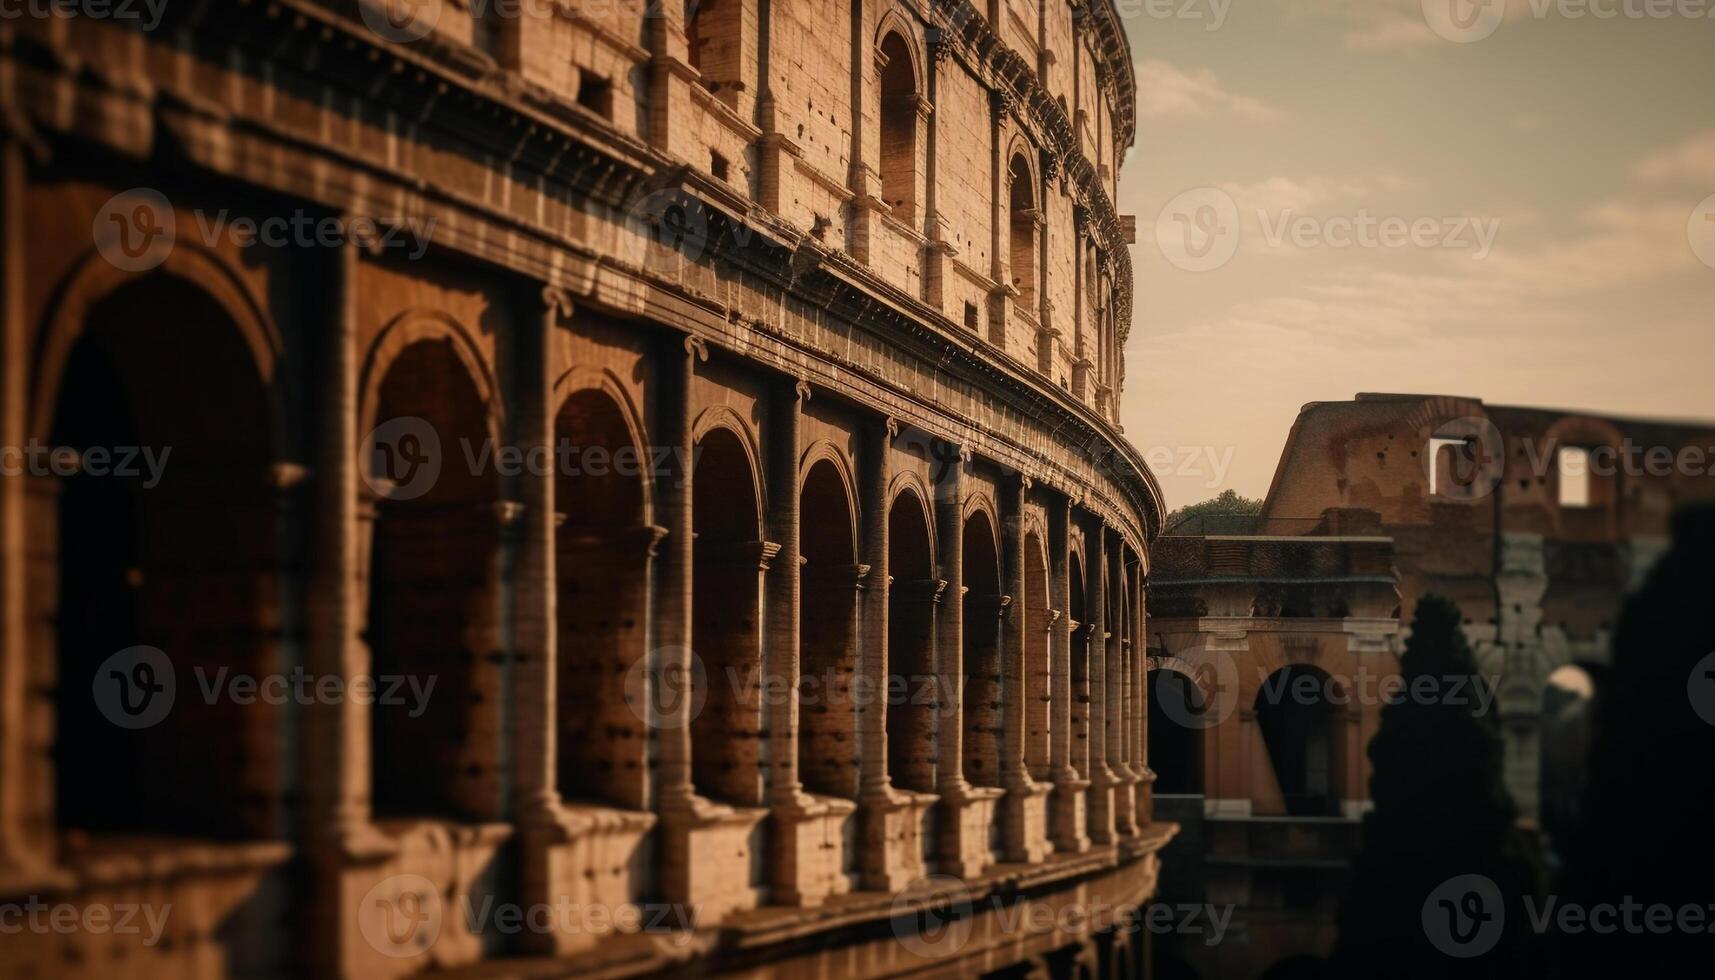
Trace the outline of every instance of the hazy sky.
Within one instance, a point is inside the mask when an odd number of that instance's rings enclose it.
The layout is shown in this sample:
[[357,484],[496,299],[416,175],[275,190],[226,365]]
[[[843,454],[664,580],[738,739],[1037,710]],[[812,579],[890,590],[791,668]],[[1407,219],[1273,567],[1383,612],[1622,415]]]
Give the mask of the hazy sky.
[[1173,507],[1231,488],[1258,498],[1265,493],[1292,420],[1306,401],[1348,399],[1361,390],[1475,395],[1487,401],[1667,417],[1715,417],[1715,111],[1715,0],[1512,0],[1502,21],[1467,0],[1117,0],[1131,38],[1139,83],[1140,134],[1122,177],[1119,209],[1139,217],[1135,314],[1129,343],[1123,420],[1128,437],[1149,456]]

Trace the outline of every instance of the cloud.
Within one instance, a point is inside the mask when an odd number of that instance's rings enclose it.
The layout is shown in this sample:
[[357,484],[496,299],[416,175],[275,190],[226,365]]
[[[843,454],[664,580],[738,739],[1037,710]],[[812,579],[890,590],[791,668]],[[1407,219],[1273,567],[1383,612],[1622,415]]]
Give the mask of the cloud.
[[1182,116],[1201,116],[1223,111],[1258,119],[1275,119],[1280,117],[1279,111],[1257,99],[1229,91],[1210,70],[1184,71],[1158,58],[1143,61],[1138,67],[1139,112],[1145,117]]
[[1675,145],[1650,154],[1638,162],[1633,169],[1635,179],[1651,183],[1691,183],[1715,189],[1715,130],[1695,134]]

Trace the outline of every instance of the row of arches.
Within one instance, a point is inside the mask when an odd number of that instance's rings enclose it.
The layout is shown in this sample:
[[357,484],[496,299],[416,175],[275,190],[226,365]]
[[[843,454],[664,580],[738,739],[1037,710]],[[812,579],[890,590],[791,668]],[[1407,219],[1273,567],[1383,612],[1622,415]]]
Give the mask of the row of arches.
[[[281,483],[277,380],[247,347],[231,312],[184,279],[162,273],[128,283],[90,311],[60,378],[49,439],[80,452],[109,445],[172,446],[172,465],[158,487],[80,473],[31,495],[55,535],[32,580],[61,683],[54,709],[55,824],[63,831],[255,838],[288,834],[292,799],[307,779],[293,754],[299,718],[294,707],[191,697],[190,676],[286,674],[305,666],[302,568],[314,558],[312,526],[326,520]],[[358,420],[364,429],[419,419],[442,445],[439,474],[420,489],[404,442],[364,446],[358,466],[356,619],[369,676],[433,679],[423,700],[378,698],[367,714],[368,806],[378,825],[397,820],[497,821],[510,813],[509,691],[520,663],[510,633],[519,589],[516,490],[497,472],[459,465],[457,447],[498,437],[506,428],[495,383],[455,324],[432,318],[383,330],[361,374]],[[1052,665],[1049,627],[1063,614],[1084,621],[1094,578],[1118,576],[1102,594],[1111,631],[1129,638],[1131,593],[1119,568],[1086,567],[1082,552],[1071,557],[1070,609],[1057,608],[1045,531],[1033,524],[1024,534],[1023,596],[1007,596],[1002,525],[991,506],[965,508],[960,538],[961,590],[946,596],[934,527],[940,512],[922,484],[903,480],[887,494],[887,582],[867,581],[854,473],[837,452],[806,456],[798,481],[801,533],[799,774],[809,792],[858,799],[864,702],[858,693],[862,589],[887,590],[886,777],[896,787],[928,793],[938,790],[943,710],[936,619],[955,603],[963,616],[959,760],[971,785],[1004,788],[1009,701],[1025,698],[1025,742],[1017,751],[1032,775],[1051,779],[1052,701],[1073,700],[1074,767],[1087,778],[1093,738],[1091,646],[1108,638],[1076,633],[1068,688]],[[649,476],[619,467],[555,473],[554,789],[563,800],[649,811],[660,750],[638,677],[651,658],[652,567],[662,535]],[[691,777],[696,793],[735,805],[765,805],[771,776],[763,668],[768,563],[772,560],[755,439],[731,418],[714,412],[696,427],[691,499],[695,590],[692,610]],[[648,452],[642,420],[614,379],[581,368],[555,384],[552,439],[615,459]],[[178,674],[178,702],[164,722],[138,732],[113,725],[83,693],[106,657],[139,643],[165,650]],[[1003,661],[1007,613],[1026,617],[1023,692],[1011,691]],[[1106,723],[1136,726],[1128,710]]]

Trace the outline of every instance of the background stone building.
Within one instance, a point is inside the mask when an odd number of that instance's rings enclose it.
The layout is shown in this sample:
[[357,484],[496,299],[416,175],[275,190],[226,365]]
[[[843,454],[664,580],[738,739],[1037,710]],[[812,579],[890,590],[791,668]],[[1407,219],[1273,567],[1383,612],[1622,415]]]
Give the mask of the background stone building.
[[[1154,479],[1116,426],[1131,300],[1130,224],[1112,205],[1137,118],[1130,54],[1111,0],[562,0],[528,3],[240,1],[166,4],[155,22],[54,15],[0,20],[0,445],[61,447],[0,482],[0,900],[170,909],[157,943],[90,929],[25,931],[0,940],[7,976],[391,976],[515,971],[529,957],[604,976],[791,965],[825,975],[907,972],[1141,976],[1146,939],[1129,917],[1091,928],[1005,929],[985,902],[1134,905],[1150,898],[1168,827],[1152,820],[1144,709],[1144,584],[1163,509]],[[470,911],[658,908],[645,926],[559,919],[512,929]],[[930,873],[976,909],[962,932],[912,926],[950,901]],[[124,447],[171,449],[153,480],[111,465]],[[256,698],[273,680],[302,678],[313,694]],[[386,694],[399,679],[434,687],[407,705]]]
[[1369,762],[1366,753],[1419,596],[1434,593],[1457,600],[1487,689],[1468,693],[1476,709],[1494,714],[1504,735],[1507,784],[1524,821],[1543,830],[1549,860],[1582,790],[1586,706],[1610,656],[1609,641],[1622,601],[1666,548],[1670,515],[1679,504],[1715,497],[1715,428],[1483,404],[1479,399],[1362,393],[1354,401],[1306,404],[1291,431],[1261,514],[1197,517],[1168,529],[1154,548],[1147,643],[1150,745],[1158,815],[1184,826],[1168,853],[1163,898],[1235,903],[1246,941],[1213,948],[1177,941],[1168,956],[1204,977],[1254,978],[1301,955],[1325,955],[1368,798]]

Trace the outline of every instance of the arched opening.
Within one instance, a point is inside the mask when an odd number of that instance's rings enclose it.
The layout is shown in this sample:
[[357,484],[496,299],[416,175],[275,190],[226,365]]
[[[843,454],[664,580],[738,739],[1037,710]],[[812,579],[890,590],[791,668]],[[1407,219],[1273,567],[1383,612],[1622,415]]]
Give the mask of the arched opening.
[[888,773],[894,787],[928,793],[935,791],[936,741],[934,723],[937,699],[933,641],[935,604],[941,600],[941,582],[933,577],[931,537],[923,502],[915,491],[907,490],[897,495],[889,514],[889,567],[892,578],[889,595],[886,732],[888,740]]
[[1576,824],[1587,781],[1587,762],[1590,746],[1592,713],[1597,679],[1588,671],[1577,664],[1567,664],[1550,673],[1544,688],[1541,715],[1540,787],[1539,803],[1541,823],[1551,851],[1557,851]]
[[[502,717],[500,711],[498,574],[500,533],[498,478],[458,465],[444,465],[426,492],[412,490],[377,502],[373,528],[367,635],[375,678],[425,684],[435,678],[434,694],[422,704],[378,698],[371,710],[373,808],[377,818],[430,817],[469,820],[495,819],[501,802],[499,770]],[[424,340],[408,346],[389,367],[380,387],[374,417],[378,425],[420,419],[438,438],[444,462],[454,459],[461,444],[478,445],[489,436],[488,409],[465,365],[449,340]],[[367,464],[375,486],[390,475],[382,444]]]
[[813,466],[802,485],[800,550],[804,560],[801,574],[799,755],[801,779],[809,791],[856,800],[858,788],[857,706],[852,693],[857,666],[857,626],[859,577],[855,559],[852,506],[847,486],[834,462],[824,459]]
[[1340,813],[1337,711],[1333,699],[1332,679],[1319,669],[1304,665],[1292,665],[1273,672],[1264,682],[1255,700],[1256,719],[1264,740],[1285,814],[1295,816],[1332,816]]
[[1033,530],[1025,536],[1025,635],[1024,639],[1025,751],[1025,763],[1032,780],[1045,781],[1049,778],[1050,760],[1050,700],[1052,695],[1049,651],[1053,622],[1052,612],[1049,605],[1047,556],[1038,532]]
[[1154,670],[1147,676],[1149,765],[1156,775],[1152,791],[1157,795],[1202,795],[1204,791],[1203,733],[1205,729],[1207,704],[1203,691],[1184,674],[1170,670]]
[[[55,820],[71,851],[93,834],[142,834],[213,838],[255,838],[276,832],[281,802],[280,708],[226,697],[204,698],[199,685],[225,678],[281,673],[275,639],[282,614],[277,577],[280,531],[269,469],[276,451],[269,400],[251,355],[230,318],[202,292],[181,280],[158,276],[124,287],[93,307],[65,366],[48,443],[77,453],[77,473],[62,478],[30,477],[31,526],[41,529],[32,564],[32,624],[37,643],[53,643]],[[139,644],[159,649],[165,662],[153,655],[108,659]]]
[[685,29],[687,37],[689,64],[701,74],[703,86],[713,93],[731,92],[742,76],[741,23],[743,8],[741,0],[686,0]]
[[1032,170],[1022,154],[1014,154],[1010,164],[1010,264],[1011,284],[1018,292],[1018,304],[1021,309],[1030,310],[1036,306],[1037,248],[1039,213],[1037,209],[1035,179]]
[[1092,643],[1102,642],[1101,638],[1094,636],[1094,624],[1089,618],[1083,555],[1075,550],[1070,559],[1070,614],[1071,620],[1070,679],[1070,763],[1080,779],[1088,779],[1090,775],[1092,692],[1090,669]]
[[967,591],[963,599],[963,648],[964,776],[973,786],[1000,787],[1002,783],[999,765],[1004,728],[1000,647],[1001,619],[1000,569],[995,529],[987,513],[979,511],[967,518],[963,531],[962,570]]
[[880,171],[883,199],[892,209],[893,217],[907,224],[915,223],[919,190],[918,136],[920,99],[910,47],[898,32],[889,32],[880,45],[881,61],[881,162]]
[[555,417],[555,446],[579,447],[589,459],[599,449],[612,466],[559,466],[555,476],[555,503],[561,519],[556,531],[557,627],[557,783],[562,799],[596,802],[633,809],[648,808],[647,705],[656,703],[626,685],[640,675],[633,670],[646,655],[645,629],[648,571],[659,531],[645,525],[645,494],[639,452],[621,407],[612,396],[597,390],[581,390],[568,397]]
[[776,548],[759,541],[760,521],[757,490],[751,458],[739,436],[729,428],[715,428],[700,440],[693,484],[694,567],[693,650],[701,665],[692,671],[691,684],[702,686],[702,697],[693,693],[692,704],[703,704],[691,723],[693,746],[693,779],[696,789],[710,797],[753,807],[764,801],[760,752],[762,735],[761,614],[762,577]]

